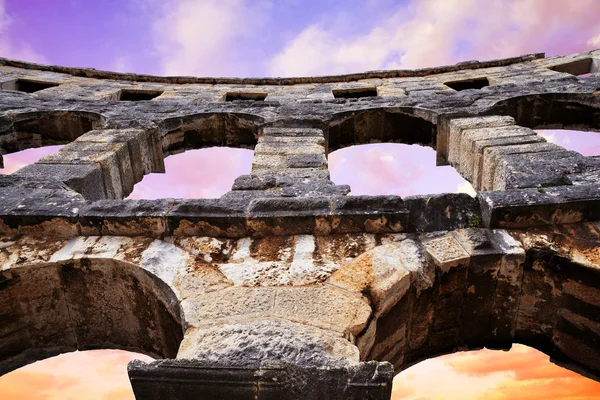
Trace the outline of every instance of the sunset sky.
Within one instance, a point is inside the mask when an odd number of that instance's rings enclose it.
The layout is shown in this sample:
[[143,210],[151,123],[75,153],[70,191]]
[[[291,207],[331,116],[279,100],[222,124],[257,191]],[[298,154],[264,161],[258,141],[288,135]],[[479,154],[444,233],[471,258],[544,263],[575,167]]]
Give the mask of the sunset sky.
[[[544,51],[548,55],[566,54],[600,48],[600,0],[362,0],[51,0],[0,0],[0,56],[43,63],[162,75],[231,76],[282,76],[334,74],[378,69],[427,67],[475,59],[484,60]],[[550,364],[546,355],[516,344],[510,352],[483,351],[453,354],[421,363],[396,376],[393,400],[458,399],[534,399],[565,400],[600,399],[600,384]],[[332,153],[329,158],[332,181],[351,185],[353,194],[418,194],[463,191],[472,193],[471,187],[450,167],[436,167],[434,150],[417,146],[392,144],[356,146]],[[0,378],[0,400],[95,399],[133,399],[125,368],[130,359],[143,356],[123,352],[104,350],[63,355],[24,367]],[[218,197],[228,190],[236,176],[249,172],[253,153],[248,150],[220,148],[191,151],[165,159],[167,174],[149,174],[129,198],[194,197]],[[549,131],[539,132],[553,142],[586,155],[600,155],[600,134],[591,132]],[[47,153],[57,152],[58,147],[48,147],[5,156],[5,168],[0,173],[10,173]]]

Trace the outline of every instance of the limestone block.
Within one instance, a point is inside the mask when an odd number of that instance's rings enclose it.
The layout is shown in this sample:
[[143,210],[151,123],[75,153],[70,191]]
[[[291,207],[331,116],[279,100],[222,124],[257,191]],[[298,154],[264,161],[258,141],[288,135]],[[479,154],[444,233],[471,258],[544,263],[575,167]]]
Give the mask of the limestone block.
[[498,162],[498,157],[505,155],[511,154],[534,153],[538,153],[550,151],[557,152],[563,151],[564,149],[552,143],[538,142],[537,143],[521,144],[515,144],[503,146],[485,148],[482,159],[483,168],[481,178],[483,190],[494,190],[494,181],[496,168],[495,168]]
[[323,138],[323,132],[321,129],[313,128],[286,127],[285,127],[266,127],[262,129],[262,135],[265,137],[296,137],[319,138]]
[[283,170],[286,166],[286,159],[285,155],[275,154],[263,154],[255,152],[252,167],[253,172],[262,170],[271,171]]
[[519,136],[536,135],[536,133],[530,129],[518,126],[506,126],[502,127],[485,128],[471,129],[464,129],[460,138],[460,148],[458,158],[458,164],[457,171],[466,179],[473,182],[473,172],[476,158],[475,151],[475,143],[479,140],[485,140],[495,138],[502,138]]
[[460,265],[468,265],[470,262],[470,256],[456,238],[451,234],[444,234],[446,235],[435,237],[430,239],[424,238],[422,243],[425,250],[433,259],[438,269],[442,272],[446,273],[453,267]]
[[371,308],[367,302],[361,295],[345,291],[331,285],[321,285],[301,287],[278,287],[274,305],[274,316],[296,322],[344,334],[356,336],[365,328],[371,313]]
[[418,293],[432,286],[434,278],[434,270],[427,265],[416,242],[407,239],[395,244],[378,246],[368,252],[363,254],[341,268],[332,275],[327,283],[358,293],[367,293],[374,306],[376,315],[381,316],[388,312],[408,291],[413,286]]
[[162,149],[157,130],[147,131],[136,129],[126,129],[120,130],[113,129],[109,130],[96,130],[90,131],[79,137],[77,141],[81,142],[102,143],[127,143],[130,154],[135,181],[140,182],[144,175],[153,172],[164,172],[164,163]]
[[58,153],[44,157],[38,162],[42,164],[100,164],[102,168],[107,197],[112,198],[123,198],[132,191],[134,186],[132,166],[129,151],[126,143],[118,143],[107,145],[100,143],[80,143],[74,142],[63,147]]
[[68,186],[82,195],[87,200],[101,200],[107,197],[103,176],[103,171],[100,164],[48,164],[34,163],[26,166],[15,172],[15,175],[32,178],[41,179],[51,176],[55,179],[63,182]]
[[484,159],[485,151],[490,147],[504,146],[524,144],[535,143],[543,143],[547,142],[544,138],[538,135],[528,135],[524,136],[520,136],[488,139],[479,140],[475,142],[473,174],[473,185],[480,190],[491,190],[485,187],[483,183],[486,168],[494,168],[494,165],[484,164]]
[[448,155],[447,160],[450,165],[456,166],[459,162],[462,131],[466,129],[473,129],[514,125],[515,121],[512,117],[502,116],[490,116],[486,117],[460,118],[450,120],[448,124]]
[[587,160],[577,152],[560,150],[537,153],[530,153],[498,155],[494,175],[493,186],[494,190],[500,190],[535,187],[561,186],[565,183],[567,174],[582,172]]
[[221,290],[195,294],[183,300],[181,304],[187,322],[189,326],[198,328],[221,324],[246,321],[250,318],[268,317],[274,314],[274,307],[276,292],[276,288],[264,288],[228,287]]
[[216,362],[226,360],[231,361],[266,363],[270,361],[284,363],[311,365],[321,365],[331,363],[338,363],[359,362],[358,349],[340,334],[306,325],[278,319],[259,319],[254,321],[247,320],[200,328],[192,328],[187,330],[180,348],[177,358],[193,360],[198,359]]

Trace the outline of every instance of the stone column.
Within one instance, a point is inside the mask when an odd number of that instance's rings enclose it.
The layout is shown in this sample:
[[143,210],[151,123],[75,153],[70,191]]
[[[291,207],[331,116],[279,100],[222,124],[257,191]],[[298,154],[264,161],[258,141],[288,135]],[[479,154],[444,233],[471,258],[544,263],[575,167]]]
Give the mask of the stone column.
[[303,197],[317,195],[322,196],[345,195],[351,190],[348,185],[335,185],[330,179],[327,160],[326,140],[323,129],[288,126],[280,127],[265,127],[261,129],[255,151],[251,174],[239,177],[233,185],[233,190],[254,190],[269,191],[268,196],[297,197]]

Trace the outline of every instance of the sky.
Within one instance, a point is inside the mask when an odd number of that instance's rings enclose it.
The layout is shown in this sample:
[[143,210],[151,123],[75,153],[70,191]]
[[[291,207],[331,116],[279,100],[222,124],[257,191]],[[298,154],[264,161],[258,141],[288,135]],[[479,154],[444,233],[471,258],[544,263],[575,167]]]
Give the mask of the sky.
[[[42,63],[161,75],[226,76],[290,76],[336,74],[379,69],[428,67],[475,59],[483,60],[516,56],[541,51],[550,56],[600,48],[600,0],[401,0],[100,0],[0,0],[0,56]],[[549,363],[547,357],[533,349],[516,344],[510,352],[488,351],[459,353],[422,362],[395,377],[393,399],[538,399],[565,400],[600,399],[600,384]],[[433,149],[397,144],[372,144],[341,149],[328,156],[333,182],[351,185],[353,194],[391,194],[406,195],[448,192],[472,192],[472,188],[451,167],[436,167]],[[32,364],[0,378],[0,397],[4,400],[29,399],[133,399],[124,367],[130,359],[144,356],[124,352],[102,350],[67,354]],[[217,197],[229,190],[234,178],[251,170],[252,152],[248,150],[217,148],[191,151],[165,159],[167,174],[150,174],[136,186],[130,198],[193,197]],[[586,155],[600,155],[600,135],[592,132],[540,131],[548,140]],[[5,155],[5,167],[0,173],[10,173],[44,155],[58,151],[58,146]]]

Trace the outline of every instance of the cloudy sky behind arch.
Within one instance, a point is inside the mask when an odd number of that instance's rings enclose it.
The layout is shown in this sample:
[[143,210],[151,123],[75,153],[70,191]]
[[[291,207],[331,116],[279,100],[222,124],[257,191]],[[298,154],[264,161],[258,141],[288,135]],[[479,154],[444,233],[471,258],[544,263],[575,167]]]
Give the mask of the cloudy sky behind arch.
[[228,76],[280,76],[343,73],[376,69],[413,68],[448,64],[471,59],[494,59],[534,52],[545,52],[549,55],[572,53],[600,47],[599,2],[595,0],[563,1],[559,0],[382,0],[216,0],[67,0],[50,2],[45,0],[0,0],[0,53],[5,57],[62,65],[163,75]]
[[[549,55],[565,54],[600,48],[600,1],[594,0],[426,0],[420,1],[366,0],[362,1],[316,0],[56,0],[0,0],[0,56],[50,64],[163,75],[232,76],[279,76],[332,74],[391,68],[415,68],[447,64],[473,59],[482,60],[515,56],[533,52],[545,52]],[[598,384],[547,363],[547,358],[527,348],[518,347],[509,353],[488,352],[461,354],[421,364],[397,378],[394,399],[438,398],[547,399],[599,399],[600,391]],[[18,371],[13,375],[0,378],[0,392],[9,399],[63,399],[76,392],[81,398],[132,399],[125,376],[115,377],[114,371],[123,369],[129,356],[103,352],[73,355]],[[563,145],[576,146],[583,154],[600,149],[596,134],[580,135],[549,133],[549,137]],[[379,150],[361,153],[376,172],[382,166],[398,168],[399,155]],[[98,366],[96,377],[103,385],[81,383],[81,364],[87,367]],[[388,185],[403,176],[394,173],[387,181]],[[196,196],[215,196],[214,192],[197,191]],[[223,161],[223,154],[218,154],[212,162]],[[423,171],[420,165],[412,165],[412,171]]]

